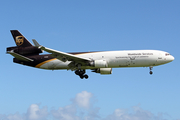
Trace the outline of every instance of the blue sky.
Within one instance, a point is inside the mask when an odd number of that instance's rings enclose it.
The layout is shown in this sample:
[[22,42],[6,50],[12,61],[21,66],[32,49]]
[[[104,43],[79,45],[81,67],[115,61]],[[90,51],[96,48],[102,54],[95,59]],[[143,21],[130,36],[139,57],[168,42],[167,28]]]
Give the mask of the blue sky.
[[[81,1],[83,0],[69,1],[56,0],[50,1],[37,1],[33,0],[29,1],[24,1],[20,0],[12,1],[7,0],[1,2],[0,7],[1,20],[0,24],[1,40],[0,49],[1,57],[0,62],[1,66],[0,91],[0,119],[7,120],[100,120],[160,120],[165,119],[176,120],[180,120],[180,97],[179,93],[180,89],[179,59],[180,29],[180,1],[176,0],[168,1],[170,0],[140,0],[136,1],[132,0],[126,1],[112,0],[114,1],[102,0]],[[16,46],[10,33],[13,29],[19,30],[28,40],[35,39],[43,45],[60,51],[67,52],[124,50],[149,49],[153,49],[166,51],[172,54],[176,59],[172,62],[163,66],[154,67],[152,76],[149,75],[149,68],[123,68],[113,69],[113,74],[104,76],[87,71],[89,78],[88,80],[82,80],[72,72],[64,70],[50,71],[23,66],[12,62],[13,57],[6,54],[6,47]]]

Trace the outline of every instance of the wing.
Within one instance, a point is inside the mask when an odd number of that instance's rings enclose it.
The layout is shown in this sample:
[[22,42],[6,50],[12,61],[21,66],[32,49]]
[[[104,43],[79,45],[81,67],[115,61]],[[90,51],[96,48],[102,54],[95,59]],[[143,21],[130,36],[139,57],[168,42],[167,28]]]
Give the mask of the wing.
[[33,41],[34,45],[42,50],[46,51],[47,52],[52,53],[52,56],[64,62],[68,61],[72,61],[73,63],[78,64],[79,63],[83,65],[87,65],[87,62],[88,64],[91,60],[92,59],[82,57],[75,55],[59,51],[48,48],[45,47],[40,45],[34,38]]

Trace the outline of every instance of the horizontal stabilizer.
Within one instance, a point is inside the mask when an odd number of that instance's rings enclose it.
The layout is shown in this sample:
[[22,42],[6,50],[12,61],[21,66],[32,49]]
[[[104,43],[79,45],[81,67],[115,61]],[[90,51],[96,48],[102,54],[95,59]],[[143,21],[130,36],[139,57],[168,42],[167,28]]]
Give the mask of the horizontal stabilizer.
[[35,61],[31,59],[16,53],[12,51],[7,51],[7,53],[11,54],[13,56],[17,59],[23,61],[30,62]]

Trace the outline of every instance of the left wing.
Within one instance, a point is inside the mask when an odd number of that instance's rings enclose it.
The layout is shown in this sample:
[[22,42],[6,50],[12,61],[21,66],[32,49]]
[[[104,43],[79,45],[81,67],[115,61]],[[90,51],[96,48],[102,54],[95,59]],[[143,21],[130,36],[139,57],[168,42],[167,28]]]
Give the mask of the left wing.
[[34,38],[33,41],[34,45],[42,50],[46,51],[47,52],[52,53],[52,56],[64,62],[68,61],[72,61],[74,64],[78,64],[79,63],[83,65],[87,65],[91,60],[92,59],[82,57],[75,55],[74,55],[67,53],[55,50],[48,48],[45,47],[40,45]]

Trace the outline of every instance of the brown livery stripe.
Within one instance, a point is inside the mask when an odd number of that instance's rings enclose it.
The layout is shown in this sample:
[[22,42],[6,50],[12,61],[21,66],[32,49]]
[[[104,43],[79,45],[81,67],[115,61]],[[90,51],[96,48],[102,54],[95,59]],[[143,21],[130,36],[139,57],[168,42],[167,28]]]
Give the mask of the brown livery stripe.
[[40,68],[40,66],[44,64],[57,59],[58,58],[52,58],[54,59],[47,60],[43,62],[42,62],[35,66],[36,68]]

